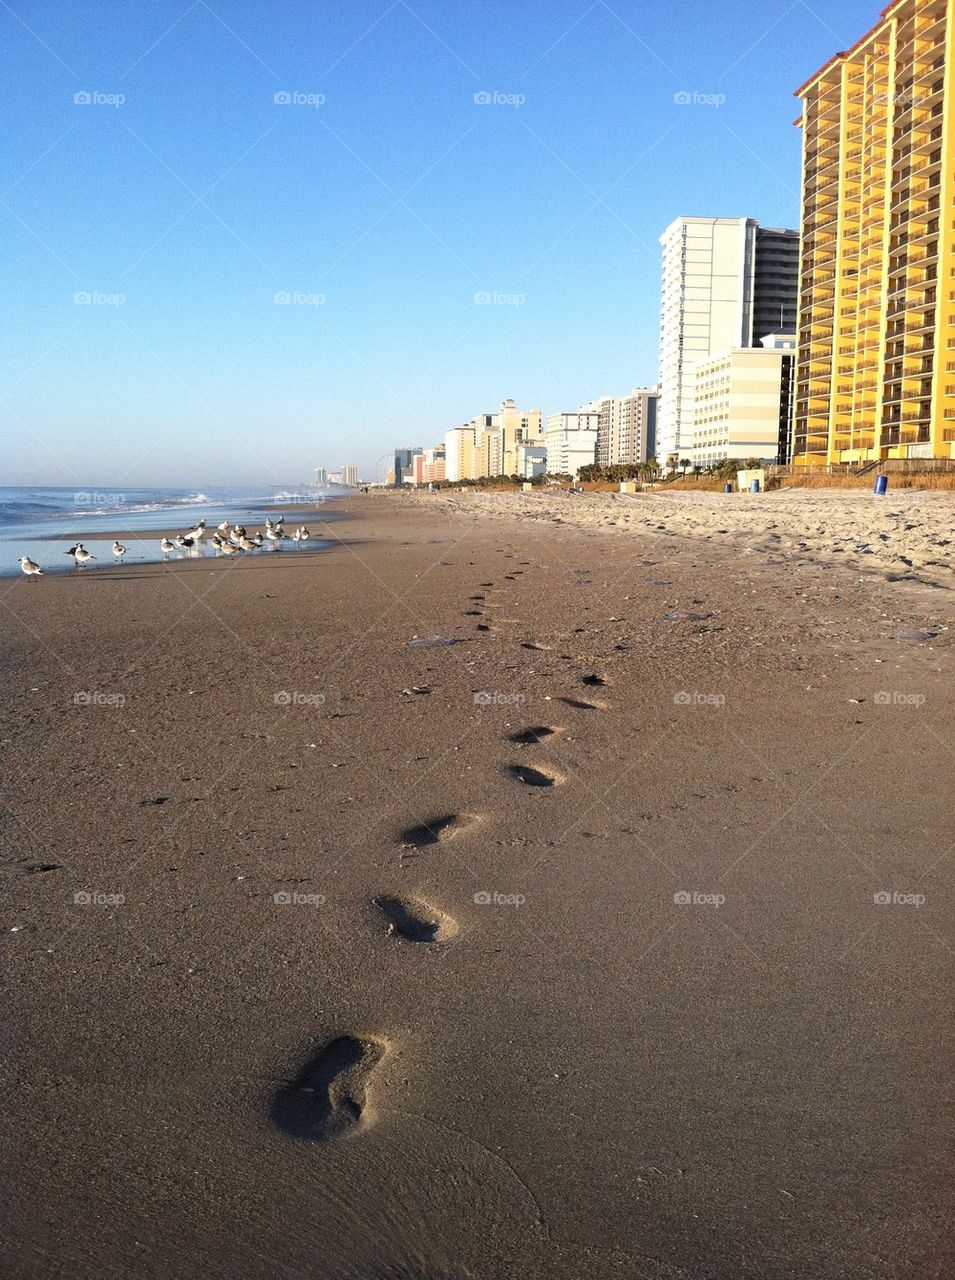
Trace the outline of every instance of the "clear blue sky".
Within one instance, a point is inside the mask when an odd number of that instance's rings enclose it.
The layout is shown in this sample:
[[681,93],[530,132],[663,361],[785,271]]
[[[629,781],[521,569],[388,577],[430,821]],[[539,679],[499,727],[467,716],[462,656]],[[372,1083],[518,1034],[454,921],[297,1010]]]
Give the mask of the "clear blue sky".
[[[303,481],[315,466],[357,461],[367,475],[395,444],[434,442],[446,429],[513,396],[521,406],[557,411],[656,379],[660,232],[677,215],[753,216],[772,226],[798,223],[800,143],[793,89],[833,53],[852,44],[878,18],[878,0],[726,1],[545,0],[533,7],[507,0],[445,1],[181,0],[1,0],[0,12],[7,111],[2,212],[8,262],[2,298],[2,478],[6,483],[199,485]],[[276,104],[277,92],[313,99]],[[278,304],[279,292],[313,299]]]

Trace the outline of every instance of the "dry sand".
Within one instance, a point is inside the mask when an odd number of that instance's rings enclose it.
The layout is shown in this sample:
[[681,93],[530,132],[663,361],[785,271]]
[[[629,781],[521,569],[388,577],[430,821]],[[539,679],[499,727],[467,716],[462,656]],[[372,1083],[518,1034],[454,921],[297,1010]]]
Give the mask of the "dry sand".
[[747,553],[779,553],[798,562],[848,565],[868,571],[905,575],[930,582],[941,576],[951,586],[955,537],[955,496],[951,492],[899,490],[878,498],[869,491],[790,489],[756,495],[677,491],[628,495],[545,490],[527,494],[445,490],[438,500],[449,509],[478,514],[512,515],[591,528],[617,528],[631,533],[644,531],[713,542]]
[[[3,649],[7,667],[5,857],[8,1037],[6,1272],[15,1277],[265,1280],[672,1280],[918,1280],[950,1274],[947,1119],[952,821],[952,591],[875,572],[823,571],[809,554],[719,538],[490,518],[402,497],[357,499],[336,509],[334,550],[114,569],[3,585]],[[709,499],[679,507],[686,520],[708,521]],[[854,494],[825,506],[848,521]]]

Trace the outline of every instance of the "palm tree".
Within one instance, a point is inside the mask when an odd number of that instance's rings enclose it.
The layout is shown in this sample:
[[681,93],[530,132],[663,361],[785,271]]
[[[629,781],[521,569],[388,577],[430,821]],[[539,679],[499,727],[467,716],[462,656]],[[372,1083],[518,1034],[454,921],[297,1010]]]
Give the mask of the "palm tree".
[[682,474],[685,479],[687,469],[691,466],[691,459],[687,458],[681,459],[679,464],[682,469]]

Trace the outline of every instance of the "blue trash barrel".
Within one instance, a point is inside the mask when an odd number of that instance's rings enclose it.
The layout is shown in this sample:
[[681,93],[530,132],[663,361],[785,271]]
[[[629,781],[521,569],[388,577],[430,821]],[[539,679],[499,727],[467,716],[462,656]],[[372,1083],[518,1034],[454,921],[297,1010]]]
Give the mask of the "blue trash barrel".
[[723,491],[725,494],[729,494],[733,492],[733,487],[732,483],[725,483]]
[[888,477],[886,474],[880,474],[876,476],[874,487],[874,493],[877,495],[885,495],[887,491]]
[[750,486],[750,493],[760,493],[760,481],[757,479],[752,479]]

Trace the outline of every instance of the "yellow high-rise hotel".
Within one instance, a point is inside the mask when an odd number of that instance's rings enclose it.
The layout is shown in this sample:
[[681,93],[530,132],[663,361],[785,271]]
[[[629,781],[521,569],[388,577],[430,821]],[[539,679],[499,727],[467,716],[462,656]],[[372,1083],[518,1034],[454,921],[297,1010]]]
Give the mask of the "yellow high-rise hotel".
[[952,89],[955,0],[897,0],[883,11],[882,20],[848,52],[838,54],[796,92],[803,104],[803,200],[797,370],[792,459],[796,464],[861,462],[879,458],[955,457],[955,142]]

